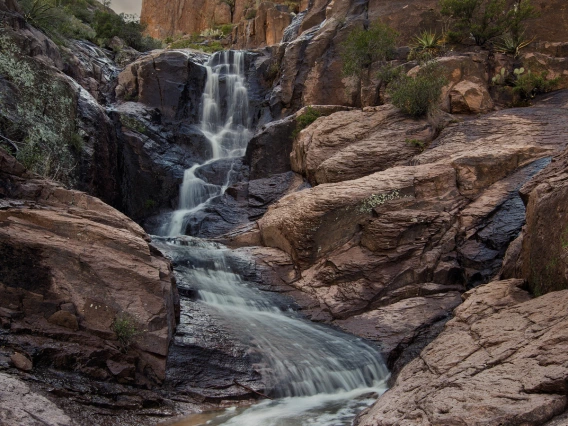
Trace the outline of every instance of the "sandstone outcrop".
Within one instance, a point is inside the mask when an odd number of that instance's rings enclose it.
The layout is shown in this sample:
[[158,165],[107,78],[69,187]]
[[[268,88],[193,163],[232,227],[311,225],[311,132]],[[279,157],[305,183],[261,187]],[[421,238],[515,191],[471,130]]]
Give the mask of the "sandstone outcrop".
[[541,425],[564,412],[566,405],[565,383],[568,377],[567,362],[567,327],[568,291],[555,292],[534,299],[522,288],[524,280],[494,281],[463,294],[464,303],[454,311],[454,318],[447,323],[443,332],[413,361],[402,370],[393,388],[386,392],[368,412],[360,417],[358,426],[467,424],[476,425],[497,425],[508,424]]
[[404,115],[391,105],[370,107],[359,110],[336,113],[320,119],[299,134],[290,158],[292,168],[295,172],[305,175],[312,185],[351,180],[406,163],[433,139],[435,131],[426,120],[414,120]]
[[255,48],[266,46],[272,46],[280,43],[284,34],[284,30],[292,23],[292,15],[286,5],[281,5],[269,2],[261,2],[253,19],[247,19],[239,21],[232,35],[232,43],[233,47],[238,49]]
[[2,344],[28,355],[43,366],[75,371],[96,379],[113,380],[129,384],[156,385],[164,379],[169,344],[176,326],[177,292],[169,263],[149,243],[149,239],[141,228],[125,216],[99,200],[78,191],[68,190],[30,174],[10,156],[0,151],[0,306],[0,315],[3,327]]
[[153,37],[160,38],[182,34],[195,34],[219,25],[234,24],[236,28],[232,35],[232,43],[239,48],[254,48],[273,45],[280,43],[285,29],[292,21],[292,15],[287,5],[277,2],[251,2],[247,0],[242,0],[222,2],[207,0],[169,0],[165,1],[149,0],[144,0],[142,6],[141,21],[148,25],[148,31]]
[[[289,284],[310,296],[302,308],[312,319],[331,322],[351,332],[356,332],[361,321],[367,325],[358,331],[366,337],[384,343],[383,348],[391,367],[406,349],[415,354],[422,348],[414,342],[427,343],[428,328],[440,329],[454,307],[459,304],[459,295],[466,287],[489,281],[498,273],[507,247],[518,234],[524,222],[524,206],[518,194],[519,188],[545,166],[551,157],[566,147],[566,92],[560,92],[541,103],[547,108],[524,108],[502,111],[473,120],[451,124],[423,152],[384,170],[349,180],[363,170],[346,171],[347,179],[328,183],[288,195],[272,205],[258,223],[263,244],[286,251],[300,271],[300,278]],[[330,128],[324,140],[342,142],[341,149],[365,158],[366,150],[355,150],[359,142],[339,137],[351,124],[340,117],[374,115],[383,120],[390,107],[384,106],[363,111],[339,112],[318,120],[304,131],[295,142],[294,153],[305,137],[326,133],[321,124],[335,122],[344,124]],[[308,147],[308,157],[325,158],[327,147],[313,142]],[[368,162],[382,163],[381,152],[378,148]],[[398,124],[400,119],[394,112],[389,119]],[[410,129],[421,127],[414,122],[405,124]],[[404,125],[398,132],[404,144]],[[412,311],[420,320],[409,319]],[[384,123],[383,130],[395,124]]]

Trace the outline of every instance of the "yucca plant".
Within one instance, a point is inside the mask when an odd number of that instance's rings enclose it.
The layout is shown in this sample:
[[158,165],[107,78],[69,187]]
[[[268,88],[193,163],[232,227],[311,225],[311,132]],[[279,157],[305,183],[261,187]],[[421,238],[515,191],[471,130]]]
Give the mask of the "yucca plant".
[[441,37],[434,33],[428,31],[424,31],[419,35],[414,37],[415,44],[415,48],[422,50],[438,49],[441,41]]
[[56,6],[54,2],[47,0],[25,0],[20,2],[24,12],[24,19],[37,28],[45,29],[49,27],[53,18],[53,12]]
[[500,52],[513,55],[516,59],[520,53],[520,50],[527,46],[534,41],[534,36],[532,39],[528,40],[524,38],[524,32],[520,32],[522,33],[516,35],[508,34],[502,36],[496,46],[496,50]]
[[442,41],[441,37],[436,34],[429,31],[423,31],[421,34],[414,37],[414,44],[407,60],[416,60],[424,63],[429,61],[438,56],[439,52],[438,53]]

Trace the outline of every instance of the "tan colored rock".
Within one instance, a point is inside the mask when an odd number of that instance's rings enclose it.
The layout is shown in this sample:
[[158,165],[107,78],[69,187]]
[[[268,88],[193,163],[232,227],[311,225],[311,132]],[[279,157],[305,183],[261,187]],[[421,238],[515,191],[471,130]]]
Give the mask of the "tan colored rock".
[[480,84],[469,81],[462,81],[453,87],[449,93],[450,103],[450,111],[455,114],[476,114],[485,113],[493,109],[494,105],[490,95],[486,88]]
[[[24,331],[49,336],[56,341],[60,338],[67,343],[56,345],[61,351],[72,350],[81,368],[81,357],[88,359],[97,349],[104,346],[107,356],[121,358],[118,343],[115,351],[111,350],[114,334],[110,328],[115,316],[129,314],[145,332],[136,349],[138,353],[154,362],[148,371],[137,373],[148,374],[150,379],[159,382],[165,377],[165,357],[176,326],[176,314],[177,292],[168,261],[150,249],[148,237],[140,227],[124,215],[97,199],[80,192],[69,190],[31,175],[9,155],[0,150],[0,177],[8,185],[1,188],[2,208],[0,212],[0,254],[3,260],[0,269],[3,284],[0,288],[0,303],[10,303],[10,298],[1,296],[13,294],[23,300],[22,307],[26,315],[19,323],[12,323],[11,330],[22,328],[21,336],[25,336]],[[83,331],[77,332],[69,311],[53,312],[64,301],[79,308],[78,313]],[[83,343],[79,350],[73,347],[77,339]],[[90,315],[94,307],[104,307],[105,315],[98,309]],[[107,373],[96,370],[97,377],[102,377]],[[70,328],[66,332],[60,325]]]
[[78,330],[78,322],[76,316],[70,312],[63,310],[57,312],[48,318],[48,322],[57,325],[68,328],[75,331]]
[[285,29],[292,21],[292,16],[287,6],[281,5],[271,2],[262,2],[258,6],[254,20],[242,20],[237,26],[234,35],[234,44],[236,48],[243,49],[255,48],[274,45],[281,42]]
[[[399,165],[355,179],[323,184],[288,195],[276,202],[258,222],[263,243],[270,247],[279,248],[291,256],[301,275],[289,284],[307,296],[299,303],[306,314],[319,321],[334,322],[353,332],[385,341],[385,355],[390,367],[395,369],[398,355],[407,360],[416,354],[441,328],[458,302],[457,294],[468,286],[490,281],[498,272],[507,247],[519,232],[524,221],[524,207],[517,190],[547,164],[546,157],[567,147],[564,135],[568,130],[567,93],[558,93],[538,107],[513,109],[450,125],[425,150]],[[322,142],[306,139],[307,159],[314,152],[321,156],[313,164],[325,162],[323,154],[337,148],[324,145],[330,141],[338,141],[341,150],[349,150],[347,140],[356,145],[364,136],[322,123],[334,123],[334,116],[345,117],[352,115],[361,123],[365,111],[337,112],[318,120],[302,132],[301,141],[305,135],[318,135]],[[383,151],[389,155],[391,147],[381,146],[373,151],[378,163]],[[356,161],[364,161],[367,150],[357,150]],[[371,108],[376,115],[390,107]]]
[[412,144],[411,139],[426,146],[434,137],[434,130],[426,120],[416,120],[406,117],[390,104],[378,107],[370,107],[360,110],[340,112],[321,118],[299,134],[294,143],[290,161],[293,170],[306,176],[312,185],[350,180],[406,163],[410,158],[420,152],[420,147]]
[[452,424],[492,425],[509,424],[539,425],[564,412],[566,403],[565,382],[568,377],[567,358],[567,316],[558,313],[568,309],[568,291],[557,292],[532,300],[522,288],[523,280],[495,281],[464,294],[465,302],[454,311],[455,318],[448,322],[444,331],[413,361],[402,370],[394,387],[382,396],[369,412],[360,418],[359,425],[429,425]]
[[33,364],[31,360],[26,356],[20,353],[16,352],[10,358],[13,364],[17,369],[28,372],[32,370],[33,368]]

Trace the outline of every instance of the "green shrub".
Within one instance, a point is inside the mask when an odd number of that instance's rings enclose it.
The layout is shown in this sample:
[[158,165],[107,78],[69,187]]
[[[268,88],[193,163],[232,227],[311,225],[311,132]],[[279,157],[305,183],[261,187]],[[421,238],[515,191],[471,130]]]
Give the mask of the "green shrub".
[[120,344],[123,352],[127,352],[134,340],[140,333],[139,329],[136,323],[133,318],[129,315],[125,314],[121,314],[116,317],[111,327],[115,333]]
[[394,66],[391,64],[386,64],[385,66],[381,67],[377,74],[377,78],[386,86],[392,82],[400,78],[404,72],[404,68],[401,66]]
[[292,135],[293,138],[296,138],[301,131],[310,125],[317,120],[317,119],[323,115],[321,113],[310,106],[308,106],[302,115],[299,116],[296,120],[296,127]]
[[509,32],[515,35],[522,33],[524,21],[537,15],[534,7],[530,4],[530,0],[440,0],[441,14],[452,17],[453,23],[453,31],[463,37],[472,36],[476,44],[481,46],[488,42]]
[[217,28],[221,31],[222,36],[227,36],[231,34],[233,30],[234,26],[233,24],[223,24],[225,25],[221,25]]
[[255,9],[250,9],[246,12],[245,17],[245,19],[248,20],[254,19],[255,18],[257,14],[257,10]]
[[419,149],[420,152],[423,152],[425,150],[426,146],[426,142],[422,141],[418,139],[407,139],[409,138],[405,139],[405,143],[415,148]]
[[106,45],[112,38],[116,36],[122,39],[129,46],[137,50],[142,52],[160,48],[162,45],[160,41],[156,40],[151,37],[142,35],[145,29],[145,25],[136,20],[134,15],[123,14],[117,15],[113,13],[104,11],[96,11],[93,22],[93,27],[96,32],[96,38]]
[[516,69],[515,74],[517,78],[514,83],[513,92],[518,94],[522,100],[526,101],[534,98],[537,94],[550,92],[555,89],[560,79],[559,77],[551,80],[546,80],[547,72],[543,72],[540,74],[532,73],[530,70],[524,74],[524,69]]
[[363,70],[367,68],[373,63],[380,60],[382,61],[392,59],[394,56],[396,41],[398,34],[395,30],[384,24],[377,22],[370,25],[368,29],[361,28],[353,30],[347,37],[340,47],[340,53],[343,64],[343,74],[346,76],[356,76],[360,77]]
[[443,87],[446,83],[446,78],[440,74],[440,67],[433,63],[428,63],[422,67],[416,76],[412,77],[402,74],[388,86],[387,91],[390,96],[392,104],[408,115],[415,117],[420,117],[427,114],[437,107]]
[[208,53],[214,53],[220,51],[224,49],[223,45],[218,41],[215,40],[211,41],[205,40],[201,41],[200,37],[197,35],[193,35],[189,38],[183,38],[175,41],[171,43],[168,47],[170,49],[193,49],[202,51]]

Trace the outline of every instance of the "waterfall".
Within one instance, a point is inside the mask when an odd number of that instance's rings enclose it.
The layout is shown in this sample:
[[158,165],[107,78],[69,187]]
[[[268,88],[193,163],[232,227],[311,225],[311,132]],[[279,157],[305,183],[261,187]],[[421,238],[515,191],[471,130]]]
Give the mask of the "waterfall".
[[[181,241],[177,239],[162,239],[154,242],[172,260],[180,287],[190,286],[187,290],[196,291],[200,302],[207,305],[207,311],[213,312],[231,336],[245,345],[262,360],[256,364],[256,369],[261,372],[269,394],[279,398],[280,403],[301,397],[303,406],[320,406],[328,403],[343,410],[350,404],[357,403],[357,396],[371,392],[380,393],[386,389],[385,384],[388,372],[377,350],[360,339],[329,327],[304,320],[296,312],[278,306],[277,300],[280,296],[261,291],[252,283],[246,281],[231,269],[231,263],[227,261],[230,251],[222,246],[191,237],[183,237]],[[227,424],[255,425],[270,425],[266,408],[261,405],[262,411],[258,413],[259,407],[253,407],[242,422],[236,418]],[[278,424],[295,424],[291,419]],[[351,421],[357,410],[348,417]],[[291,415],[297,407],[285,415]],[[350,424],[338,422],[336,417],[336,424]]]
[[228,171],[223,185],[209,183],[199,177],[197,173],[200,168],[222,159],[235,159],[244,155],[248,143],[252,136],[249,120],[249,101],[246,85],[245,52],[239,51],[222,51],[214,54],[205,65],[207,74],[206,83],[201,104],[199,127],[211,145],[212,157],[201,165],[197,164],[185,170],[179,196],[179,207],[172,215],[169,224],[160,232],[162,235],[177,236],[185,233],[185,229],[192,214],[202,209],[214,198],[223,194],[232,181],[235,172],[232,166]]

